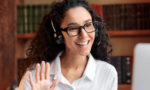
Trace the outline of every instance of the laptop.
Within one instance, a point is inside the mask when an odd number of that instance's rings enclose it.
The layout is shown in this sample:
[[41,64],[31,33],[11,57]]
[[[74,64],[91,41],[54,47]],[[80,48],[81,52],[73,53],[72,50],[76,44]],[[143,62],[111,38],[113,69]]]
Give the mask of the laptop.
[[132,90],[150,90],[150,43],[140,43],[136,45],[134,49],[134,54],[133,65],[133,69],[132,84]]

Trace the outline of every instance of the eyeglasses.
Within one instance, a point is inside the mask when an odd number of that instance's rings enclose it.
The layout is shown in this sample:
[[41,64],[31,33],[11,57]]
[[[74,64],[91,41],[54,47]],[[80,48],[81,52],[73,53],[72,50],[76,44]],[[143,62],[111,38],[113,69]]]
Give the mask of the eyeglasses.
[[99,22],[97,21],[92,21],[94,22],[89,22],[87,23],[82,26],[74,25],[75,26],[70,26],[66,28],[61,28],[60,27],[61,31],[65,31],[68,35],[69,36],[74,37],[72,36],[76,36],[80,34],[82,28],[88,33],[90,33],[95,32],[95,31],[98,27]]

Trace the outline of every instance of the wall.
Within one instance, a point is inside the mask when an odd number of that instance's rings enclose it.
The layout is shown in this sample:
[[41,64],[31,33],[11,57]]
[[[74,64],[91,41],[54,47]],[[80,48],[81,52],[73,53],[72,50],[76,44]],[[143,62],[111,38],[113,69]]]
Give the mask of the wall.
[[139,43],[150,43],[150,36],[141,36],[137,37],[111,37],[110,40],[113,46],[114,46],[114,50],[112,54],[113,56],[117,56],[117,55],[121,56],[122,54],[122,56],[129,55],[133,55],[133,50],[136,44]]

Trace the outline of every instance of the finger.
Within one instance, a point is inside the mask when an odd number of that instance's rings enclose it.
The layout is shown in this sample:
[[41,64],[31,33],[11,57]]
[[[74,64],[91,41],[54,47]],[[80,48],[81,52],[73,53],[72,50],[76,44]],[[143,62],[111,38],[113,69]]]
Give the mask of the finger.
[[32,77],[32,73],[30,71],[29,74],[29,81],[32,88],[34,86],[34,82]]
[[45,75],[45,79],[49,80],[50,76],[50,64],[48,63],[46,63],[46,68]]
[[50,88],[50,90],[54,90],[58,83],[59,83],[60,79],[58,78],[54,80]]
[[44,80],[45,78],[45,74],[44,76],[45,72],[44,74],[45,70],[45,62],[43,61],[42,60],[41,65],[40,76],[40,80]]
[[40,78],[40,74],[39,67],[41,65],[37,64],[36,67],[35,77],[36,79],[36,83],[39,82]]

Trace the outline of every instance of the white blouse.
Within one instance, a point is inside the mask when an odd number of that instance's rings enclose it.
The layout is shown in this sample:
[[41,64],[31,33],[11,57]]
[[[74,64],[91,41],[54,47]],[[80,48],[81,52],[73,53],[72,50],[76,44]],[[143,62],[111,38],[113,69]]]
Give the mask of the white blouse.
[[[85,70],[82,77],[76,80],[71,84],[69,82],[63,75],[61,72],[60,61],[60,57],[62,53],[59,53],[55,60],[51,63],[50,68],[50,82],[52,82],[55,80],[53,79],[59,78],[60,80],[58,84],[55,89],[56,90],[117,90],[118,82],[117,74],[116,70],[113,66],[106,62],[99,60],[95,60],[91,54],[87,55],[89,56],[89,59]],[[31,90],[31,87],[29,81],[29,71],[32,73],[33,79],[35,82],[35,65],[33,70],[32,70],[28,70],[22,79],[19,86],[19,90]]]

